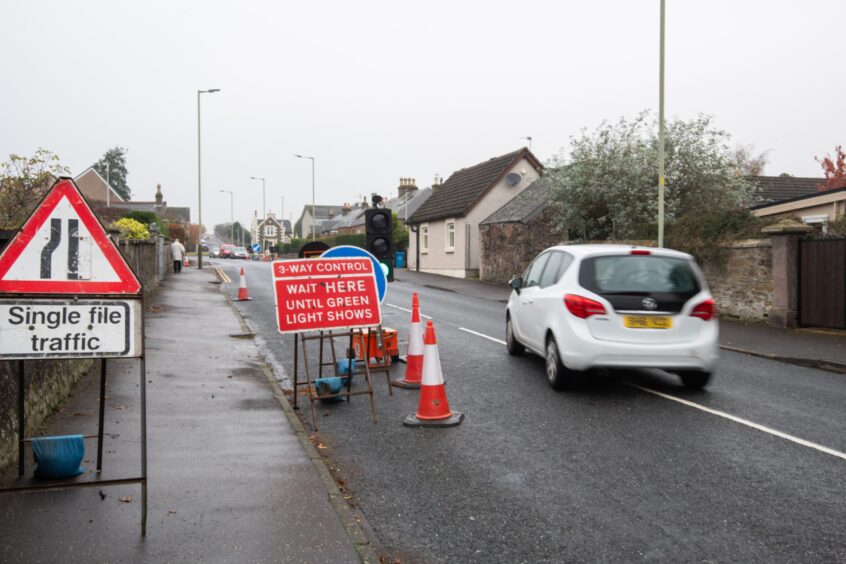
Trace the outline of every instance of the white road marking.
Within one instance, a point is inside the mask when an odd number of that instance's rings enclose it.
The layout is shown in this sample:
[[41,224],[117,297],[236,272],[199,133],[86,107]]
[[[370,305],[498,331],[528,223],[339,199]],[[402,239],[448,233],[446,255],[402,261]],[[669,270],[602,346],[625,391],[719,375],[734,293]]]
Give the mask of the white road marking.
[[[393,304],[386,303],[385,305],[408,313],[412,313],[411,309],[404,308]],[[432,319],[432,317],[420,313],[420,317],[427,319]]]
[[487,339],[502,345],[506,345],[506,342],[502,340],[471,330],[463,327],[459,327],[458,329],[465,332]]
[[634,384],[629,383],[628,385],[647,393],[651,394],[718,416],[795,443],[846,460],[846,453],[841,452],[785,433],[724,412],[717,410],[680,398],[673,396]]

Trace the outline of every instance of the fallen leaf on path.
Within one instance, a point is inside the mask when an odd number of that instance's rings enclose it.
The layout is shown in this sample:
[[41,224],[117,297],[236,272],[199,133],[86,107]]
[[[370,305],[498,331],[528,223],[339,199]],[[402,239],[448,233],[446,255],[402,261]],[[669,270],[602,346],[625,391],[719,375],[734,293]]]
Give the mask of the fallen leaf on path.
[[133,498],[133,496],[124,496],[119,498],[119,501],[124,503],[128,503],[132,502]]

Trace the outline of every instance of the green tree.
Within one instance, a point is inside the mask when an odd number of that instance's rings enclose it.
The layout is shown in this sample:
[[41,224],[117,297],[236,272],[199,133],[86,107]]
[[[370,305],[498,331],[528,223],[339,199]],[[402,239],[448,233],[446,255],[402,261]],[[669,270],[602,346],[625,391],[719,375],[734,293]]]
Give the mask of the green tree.
[[[550,175],[556,200],[561,206],[561,225],[573,238],[588,240],[629,239],[653,239],[657,236],[658,161],[657,121],[644,111],[633,120],[620,119],[617,123],[604,122],[593,132],[583,131],[573,139],[569,156],[562,153],[552,159]],[[733,154],[728,144],[730,135],[714,127],[711,117],[701,115],[690,121],[675,119],[667,122],[665,132],[665,220],[669,232],[685,233],[690,241],[672,239],[670,244],[694,252],[703,240],[712,247],[720,239],[752,219],[748,209],[754,197],[754,186],[738,174]]]
[[0,164],[0,228],[11,229],[19,228],[35,208],[57,177],[69,174],[69,169],[60,164],[59,157],[46,149],[40,148],[30,158],[12,154],[7,162]]
[[392,229],[393,245],[395,250],[406,250],[408,247],[408,236],[409,238],[407,227],[404,222],[399,219],[397,212],[392,212]]
[[92,166],[103,178],[107,180],[114,190],[125,200],[130,200],[131,196],[131,191],[127,183],[128,171],[126,167],[126,159],[127,149],[119,146],[116,146],[106,151],[102,157]]

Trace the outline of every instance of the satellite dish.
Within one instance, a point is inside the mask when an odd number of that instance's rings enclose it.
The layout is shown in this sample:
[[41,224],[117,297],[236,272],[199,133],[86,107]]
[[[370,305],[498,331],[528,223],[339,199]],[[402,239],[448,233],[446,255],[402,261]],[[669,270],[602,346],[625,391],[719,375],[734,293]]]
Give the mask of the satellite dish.
[[523,177],[519,173],[513,172],[506,175],[505,180],[508,187],[514,187],[518,185]]

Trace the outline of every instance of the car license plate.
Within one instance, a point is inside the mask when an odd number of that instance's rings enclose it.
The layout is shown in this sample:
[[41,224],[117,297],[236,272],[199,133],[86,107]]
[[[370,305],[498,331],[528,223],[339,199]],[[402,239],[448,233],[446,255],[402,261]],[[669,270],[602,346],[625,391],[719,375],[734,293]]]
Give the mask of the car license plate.
[[668,329],[672,327],[672,318],[667,316],[624,316],[624,324],[626,328],[642,329]]

